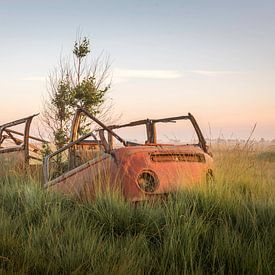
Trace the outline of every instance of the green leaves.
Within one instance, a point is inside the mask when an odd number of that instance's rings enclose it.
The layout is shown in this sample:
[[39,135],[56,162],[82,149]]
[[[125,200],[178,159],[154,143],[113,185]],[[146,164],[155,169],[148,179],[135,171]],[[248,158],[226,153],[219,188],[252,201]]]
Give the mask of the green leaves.
[[63,121],[65,121],[69,116],[70,118],[71,112],[69,111],[69,107],[72,100],[71,98],[71,94],[70,89],[71,91],[70,82],[67,80],[60,80],[57,90],[54,95],[54,96],[51,101],[52,101],[52,104],[56,106],[57,111],[55,115],[56,120]]
[[86,37],[84,37],[82,41],[75,41],[73,52],[74,55],[78,58],[83,58],[87,56],[90,52],[90,43],[88,38]]
[[84,78],[77,86],[72,89],[72,97],[75,101],[74,104],[78,104],[88,109],[93,113],[97,113],[96,108],[104,101],[103,98],[105,92],[100,90],[96,88],[95,81],[94,77],[87,77],[89,78]]

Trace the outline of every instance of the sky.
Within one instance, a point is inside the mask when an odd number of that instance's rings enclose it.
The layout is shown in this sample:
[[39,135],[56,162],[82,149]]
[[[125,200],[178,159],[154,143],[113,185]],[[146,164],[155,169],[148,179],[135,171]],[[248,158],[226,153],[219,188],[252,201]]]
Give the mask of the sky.
[[112,86],[108,96],[114,107],[114,115],[121,116],[121,123],[137,119],[183,115],[190,112],[195,116],[207,137],[247,138],[256,122],[255,138],[275,139],[275,0],[261,0],[218,1],[214,0],[132,1],[90,1],[40,0],[32,1],[0,0],[0,94],[1,98],[0,115],[0,124],[41,111],[43,99],[47,98],[47,88],[46,81],[49,74],[58,63],[60,56],[69,56],[78,31],[90,38],[92,49],[91,54],[96,58],[102,51],[109,56],[112,62]]

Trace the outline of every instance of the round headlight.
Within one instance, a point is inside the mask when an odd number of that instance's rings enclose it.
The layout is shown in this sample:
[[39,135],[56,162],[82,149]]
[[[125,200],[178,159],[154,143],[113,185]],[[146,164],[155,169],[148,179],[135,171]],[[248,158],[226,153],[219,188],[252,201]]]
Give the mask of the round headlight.
[[143,171],[138,177],[137,182],[140,189],[144,191],[149,193],[153,193],[156,189],[157,188],[159,183],[157,178],[155,174],[153,172],[149,171]]

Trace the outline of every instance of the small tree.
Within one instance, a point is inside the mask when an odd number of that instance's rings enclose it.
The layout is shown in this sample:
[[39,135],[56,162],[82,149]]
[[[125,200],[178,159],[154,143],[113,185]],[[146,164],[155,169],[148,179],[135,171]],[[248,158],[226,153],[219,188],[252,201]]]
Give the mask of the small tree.
[[[101,54],[96,60],[89,62],[88,58],[91,51],[90,43],[87,37],[80,37],[75,41],[72,53],[73,53],[73,64],[69,61],[60,60],[59,66],[49,75],[49,96],[44,105],[43,118],[42,117],[44,123],[50,131],[51,137],[57,149],[61,148],[69,141],[70,129],[76,105],[79,105],[85,108],[90,112],[95,115],[99,114],[102,110],[102,106],[105,101],[106,92],[110,89],[110,82],[108,82],[110,67],[109,59],[105,57],[105,60]],[[90,125],[83,117],[80,133],[82,134],[88,131]]]

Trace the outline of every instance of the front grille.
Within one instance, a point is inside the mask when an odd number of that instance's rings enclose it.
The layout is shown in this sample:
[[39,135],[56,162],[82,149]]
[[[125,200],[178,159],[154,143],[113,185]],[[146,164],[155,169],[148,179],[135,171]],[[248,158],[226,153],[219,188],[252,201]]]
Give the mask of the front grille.
[[172,162],[170,161],[179,162],[201,162],[205,163],[206,162],[205,157],[203,154],[185,153],[153,153],[151,154],[150,155],[150,159],[155,162]]

